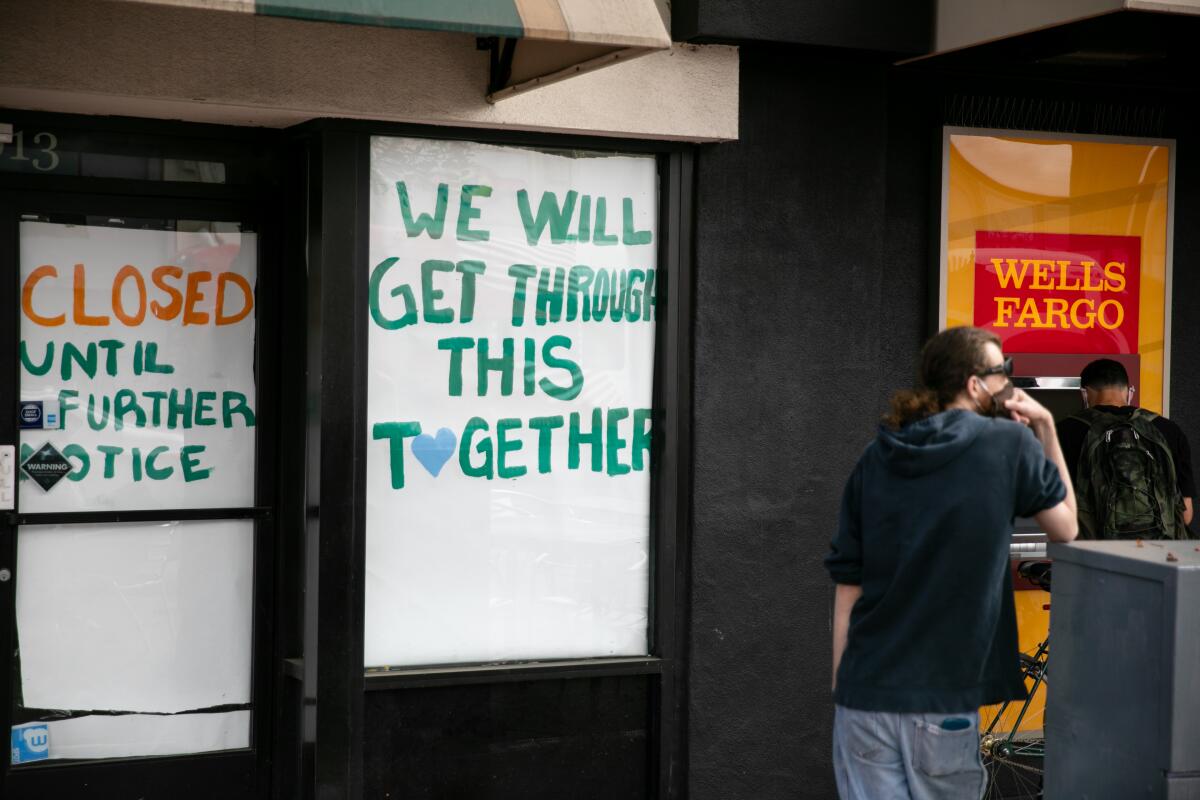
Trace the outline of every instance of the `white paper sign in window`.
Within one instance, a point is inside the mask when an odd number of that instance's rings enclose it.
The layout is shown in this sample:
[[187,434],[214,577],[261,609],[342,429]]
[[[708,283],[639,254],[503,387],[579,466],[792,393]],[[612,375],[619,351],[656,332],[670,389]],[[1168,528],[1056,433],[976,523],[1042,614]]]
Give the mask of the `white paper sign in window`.
[[229,520],[20,527],[19,532],[18,577],[16,598],[23,705],[28,708],[172,713],[250,701],[250,670],[253,522]]
[[370,667],[643,654],[647,652],[651,415],[657,281],[657,172],[654,158],[395,138],[374,138],[372,142],[369,341],[365,664]]
[[253,506],[256,419],[254,369],[256,253],[255,234],[239,232],[235,224],[181,222],[170,231],[24,221],[20,227],[21,299],[21,477],[18,503],[22,512],[234,507]]

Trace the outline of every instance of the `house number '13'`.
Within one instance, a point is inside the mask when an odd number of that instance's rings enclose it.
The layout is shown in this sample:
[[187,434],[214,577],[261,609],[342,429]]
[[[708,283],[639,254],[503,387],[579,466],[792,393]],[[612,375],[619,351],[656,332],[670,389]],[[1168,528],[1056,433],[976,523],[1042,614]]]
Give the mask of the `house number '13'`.
[[19,131],[14,134],[14,141],[9,144],[0,144],[0,158],[6,158],[13,161],[31,161],[34,168],[39,171],[52,171],[57,168],[60,162],[59,156],[56,150],[58,143],[57,137],[53,133],[46,131],[35,133],[32,138],[32,146],[28,149],[35,154],[32,158],[26,154],[25,131]]

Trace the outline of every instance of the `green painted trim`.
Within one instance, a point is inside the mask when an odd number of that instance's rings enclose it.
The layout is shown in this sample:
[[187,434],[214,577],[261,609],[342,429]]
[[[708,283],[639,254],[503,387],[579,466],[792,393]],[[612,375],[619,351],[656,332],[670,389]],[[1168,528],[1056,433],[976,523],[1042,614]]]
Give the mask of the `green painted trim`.
[[514,0],[255,0],[255,13],[262,15],[386,27],[462,32],[483,35],[518,38],[524,35],[524,27]]

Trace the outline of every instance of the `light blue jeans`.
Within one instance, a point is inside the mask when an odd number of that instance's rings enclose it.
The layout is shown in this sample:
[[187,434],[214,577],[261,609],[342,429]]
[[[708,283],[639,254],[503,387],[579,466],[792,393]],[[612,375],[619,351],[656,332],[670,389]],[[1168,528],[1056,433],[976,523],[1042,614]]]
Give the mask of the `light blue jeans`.
[[986,774],[979,751],[979,718],[976,710],[959,714],[870,712],[835,706],[833,747],[836,782],[841,800],[979,800],[986,786]]

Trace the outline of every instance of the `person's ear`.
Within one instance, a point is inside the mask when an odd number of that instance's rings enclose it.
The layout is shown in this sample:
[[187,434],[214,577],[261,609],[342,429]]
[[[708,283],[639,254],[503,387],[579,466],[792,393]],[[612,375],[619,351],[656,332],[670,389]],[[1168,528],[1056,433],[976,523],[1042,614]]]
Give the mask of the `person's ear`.
[[1089,407],[1087,390],[1084,388],[1080,388],[1080,394],[1082,403],[1084,408]]
[[1131,385],[1127,390],[1127,405],[1131,405],[1134,395],[1135,391],[1135,387]]

